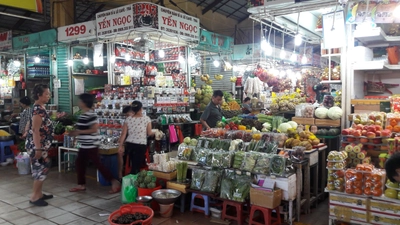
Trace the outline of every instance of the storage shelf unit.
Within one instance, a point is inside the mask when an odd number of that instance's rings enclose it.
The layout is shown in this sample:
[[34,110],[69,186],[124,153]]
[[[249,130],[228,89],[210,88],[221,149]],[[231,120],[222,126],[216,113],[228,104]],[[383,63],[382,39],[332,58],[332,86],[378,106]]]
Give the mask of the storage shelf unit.
[[361,42],[362,43],[367,47],[382,47],[394,45],[400,45],[400,36],[390,36],[386,35],[384,31],[379,27],[366,31],[362,30],[355,30],[354,33],[354,38]]

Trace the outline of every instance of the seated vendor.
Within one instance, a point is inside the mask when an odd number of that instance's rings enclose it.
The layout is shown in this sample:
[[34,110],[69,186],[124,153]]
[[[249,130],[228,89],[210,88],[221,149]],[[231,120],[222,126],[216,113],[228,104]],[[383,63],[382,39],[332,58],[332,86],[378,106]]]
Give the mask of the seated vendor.
[[251,101],[250,97],[246,97],[243,102],[242,106],[242,110],[244,114],[248,114],[251,113]]

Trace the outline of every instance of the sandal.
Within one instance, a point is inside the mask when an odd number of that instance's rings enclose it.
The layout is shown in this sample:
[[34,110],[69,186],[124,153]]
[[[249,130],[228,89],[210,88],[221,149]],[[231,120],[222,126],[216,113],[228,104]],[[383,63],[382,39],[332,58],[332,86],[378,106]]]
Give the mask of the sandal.
[[36,206],[46,206],[49,204],[41,198],[42,199],[39,199],[33,202],[31,201],[29,201],[31,205],[32,204]]
[[113,194],[118,193],[121,191],[121,187],[116,187],[118,188],[112,188],[109,192],[109,194]]
[[42,194],[42,198],[40,199],[45,200],[52,199],[53,197],[53,195],[50,195]]
[[72,188],[68,191],[71,192],[77,192],[86,191],[86,188],[82,188],[74,187],[76,188]]

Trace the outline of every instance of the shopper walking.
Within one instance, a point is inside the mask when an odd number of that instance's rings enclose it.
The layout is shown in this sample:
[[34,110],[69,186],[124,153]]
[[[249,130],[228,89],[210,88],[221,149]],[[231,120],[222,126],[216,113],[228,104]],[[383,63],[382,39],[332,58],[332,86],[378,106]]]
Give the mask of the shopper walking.
[[222,102],[223,92],[219,90],[214,91],[214,92],[210,103],[209,103],[201,116],[200,120],[202,124],[204,129],[208,129],[217,127],[216,126],[217,122],[221,121],[222,117],[221,107],[220,106]]
[[99,148],[98,148],[100,139],[98,133],[98,126],[97,117],[92,108],[94,104],[94,99],[92,95],[86,93],[79,95],[79,106],[83,113],[80,116],[76,125],[77,129],[69,133],[70,136],[77,136],[77,140],[81,145],[79,149],[78,154],[76,161],[76,168],[77,174],[78,186],[71,189],[70,188],[70,192],[77,192],[86,190],[86,171],[87,163],[90,159],[107,181],[111,181],[112,185],[112,189],[108,192],[112,194],[120,191],[120,184],[117,178],[113,177],[110,171],[104,167],[100,161]]
[[48,156],[48,151],[51,145],[53,137],[53,129],[52,122],[45,109],[45,105],[50,99],[51,94],[47,85],[39,84],[34,87],[32,94],[35,101],[32,111],[26,142],[26,149],[31,158],[32,168],[32,175],[34,180],[33,185],[33,192],[30,199],[30,203],[36,206],[47,206],[48,204],[45,200],[53,198],[53,195],[46,195],[42,193],[43,182],[46,178],[50,168],[51,164],[50,158]]
[[[147,148],[147,136],[154,136],[152,129],[151,121],[149,117],[143,115],[143,110],[142,103],[138,101],[134,101],[131,106],[134,115],[130,117],[127,117],[124,123],[123,128],[122,134],[119,140],[119,153],[123,154],[126,149],[128,155],[131,162],[131,174],[137,174],[140,170],[140,168],[145,160],[145,156]],[[125,146],[123,145],[125,141]]]

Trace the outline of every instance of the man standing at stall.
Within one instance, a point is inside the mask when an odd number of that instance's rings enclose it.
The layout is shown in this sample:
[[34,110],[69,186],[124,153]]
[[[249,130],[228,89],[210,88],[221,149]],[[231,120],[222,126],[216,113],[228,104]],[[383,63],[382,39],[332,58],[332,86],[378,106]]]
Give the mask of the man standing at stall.
[[221,107],[220,106],[222,102],[223,94],[224,93],[220,90],[219,90],[214,91],[214,92],[210,103],[209,103],[201,116],[200,120],[202,124],[204,129],[208,129],[216,127],[217,123],[217,122],[221,121],[222,117]]
[[386,161],[385,166],[386,174],[388,179],[392,182],[400,182],[400,153],[395,153]]

